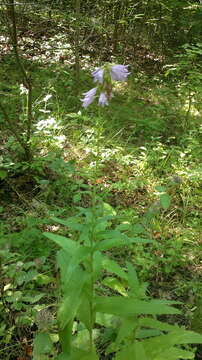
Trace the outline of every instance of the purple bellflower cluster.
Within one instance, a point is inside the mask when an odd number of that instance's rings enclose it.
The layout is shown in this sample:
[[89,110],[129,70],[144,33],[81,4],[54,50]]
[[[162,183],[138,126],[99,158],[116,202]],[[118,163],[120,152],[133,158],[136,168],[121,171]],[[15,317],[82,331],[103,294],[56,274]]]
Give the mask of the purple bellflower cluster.
[[113,88],[113,81],[126,81],[129,74],[128,70],[126,65],[115,65],[107,64],[101,68],[99,68],[92,72],[92,75],[94,79],[94,82],[98,84],[97,85],[96,87],[83,94],[85,98],[81,99],[82,103],[82,107],[86,108],[93,102],[98,92],[99,96],[98,105],[103,106],[108,105],[108,100],[113,96],[112,92]]

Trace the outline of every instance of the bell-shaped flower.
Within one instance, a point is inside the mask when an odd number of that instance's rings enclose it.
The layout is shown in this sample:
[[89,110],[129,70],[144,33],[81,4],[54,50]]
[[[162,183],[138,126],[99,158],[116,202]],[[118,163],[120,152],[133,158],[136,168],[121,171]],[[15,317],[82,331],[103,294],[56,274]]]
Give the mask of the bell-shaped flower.
[[125,65],[113,65],[111,68],[111,72],[110,70],[112,80],[117,81],[123,81],[127,80],[127,78],[130,73],[129,74],[127,67],[129,66]]
[[97,88],[94,88],[83,94],[84,96],[84,98],[80,100],[84,103],[81,105],[85,108],[89,106],[94,100],[96,94]]
[[92,72],[92,76],[94,77],[94,82],[98,81],[99,83],[103,83],[103,80],[104,70],[100,68],[97,68],[96,70]]
[[102,106],[108,105],[108,101],[107,97],[105,93],[101,92],[99,98],[99,105]]

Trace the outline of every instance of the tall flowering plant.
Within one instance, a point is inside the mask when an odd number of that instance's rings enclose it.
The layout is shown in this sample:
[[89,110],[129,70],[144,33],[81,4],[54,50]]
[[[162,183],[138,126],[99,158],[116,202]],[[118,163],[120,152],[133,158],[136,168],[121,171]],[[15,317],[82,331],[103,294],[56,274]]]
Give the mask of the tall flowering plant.
[[93,102],[97,95],[99,96],[98,103],[101,107],[102,106],[108,105],[108,101],[112,98],[113,94],[113,85],[114,81],[126,81],[129,74],[127,65],[117,65],[107,64],[102,67],[103,68],[97,68],[94,72],[93,70],[92,75],[97,86],[82,95],[84,95],[84,98],[80,100],[84,103],[81,105],[85,108],[86,108]]
[[[108,357],[115,360],[129,360],[133,359],[148,360],[166,360],[193,359],[195,354],[187,349],[187,343],[197,344],[202,342],[202,336],[198,334],[175,325],[168,324],[158,320],[157,316],[176,314],[180,314],[180,310],[170,305],[181,304],[170,300],[153,299],[148,296],[146,284],[139,282],[134,266],[128,260],[123,268],[110,255],[114,248],[124,248],[124,253],[127,246],[151,243],[151,239],[145,238],[145,232],[139,237],[133,230],[133,221],[126,223],[123,228],[113,208],[98,198],[96,186],[92,187],[92,207],[88,208],[79,207],[76,214],[67,219],[52,218],[56,223],[67,227],[67,233],[71,233],[71,237],[65,237],[55,233],[43,233],[47,238],[55,242],[60,248],[57,255],[57,259],[61,280],[60,304],[57,311],[58,337],[62,353],[55,355],[53,360],[97,360]],[[126,65],[107,65],[92,72],[96,86],[85,94],[82,101],[85,108],[92,103],[96,96],[100,96],[98,102],[101,106],[107,105],[112,95],[114,81],[125,81],[129,73]],[[34,342],[34,360],[45,359],[49,353],[56,354],[57,350],[54,346],[46,323],[39,331]],[[97,143],[95,175],[97,174],[97,168],[99,157],[99,142],[101,138],[101,129],[98,120],[102,120],[101,116],[95,118],[97,131]],[[99,283],[109,288],[108,295],[100,288]],[[105,336],[106,342],[101,341]]]

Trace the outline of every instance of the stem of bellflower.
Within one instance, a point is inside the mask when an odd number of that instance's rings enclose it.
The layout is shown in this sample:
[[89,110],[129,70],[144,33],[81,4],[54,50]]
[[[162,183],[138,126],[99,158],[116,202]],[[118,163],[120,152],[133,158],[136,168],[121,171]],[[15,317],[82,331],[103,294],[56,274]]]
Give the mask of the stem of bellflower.
[[94,352],[93,351],[93,334],[95,314],[94,313],[94,257],[93,259],[94,252],[94,247],[96,239],[96,235],[95,230],[96,226],[97,206],[97,197],[96,180],[98,176],[99,163],[100,151],[100,142],[101,138],[102,128],[100,125],[101,117],[101,109],[102,108],[98,107],[98,117],[96,118],[95,127],[97,131],[96,136],[96,143],[95,164],[94,179],[93,183],[92,196],[92,224],[90,240],[90,245],[91,249],[90,256],[90,267],[91,279],[90,288],[91,294],[90,299],[91,297],[90,306],[90,329],[89,333],[90,343],[90,353]]

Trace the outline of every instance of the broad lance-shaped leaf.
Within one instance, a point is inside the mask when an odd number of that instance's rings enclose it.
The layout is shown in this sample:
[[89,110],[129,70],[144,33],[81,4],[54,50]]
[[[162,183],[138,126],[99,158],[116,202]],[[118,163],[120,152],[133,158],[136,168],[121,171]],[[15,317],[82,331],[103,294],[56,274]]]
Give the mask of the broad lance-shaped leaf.
[[59,250],[57,253],[57,264],[60,270],[60,275],[62,290],[64,294],[64,292],[68,285],[68,281],[67,280],[69,279],[68,274],[68,269],[67,265],[69,262],[71,257],[70,256],[67,252],[63,250]]
[[91,353],[88,350],[88,352],[75,347],[72,347],[71,352],[71,354],[69,355],[63,353],[57,356],[54,360],[99,360],[99,359],[95,352]]
[[122,343],[122,341],[128,337],[130,337],[134,330],[138,325],[138,323],[137,319],[133,316],[133,317],[124,318],[122,321],[121,325],[119,329],[118,334],[115,343],[116,347],[117,346]]
[[74,230],[81,231],[84,225],[80,223],[80,219],[75,217],[72,217],[65,220],[66,219],[61,219],[56,217],[52,217],[51,219],[56,222],[62,225],[66,226],[71,229]]
[[155,302],[154,300],[146,301],[136,300],[136,299],[117,296],[115,297],[101,297],[97,296],[95,299],[95,307],[96,311],[111,314],[127,317],[137,314],[154,314],[158,315],[165,314],[180,314],[179,310],[170,306],[168,306],[162,303]]
[[86,293],[84,293],[80,296],[82,296],[82,300],[80,305],[77,311],[77,317],[85,326],[88,331],[90,331],[91,327],[91,318],[93,314],[91,312],[90,302],[88,297]]
[[89,246],[90,244],[90,239],[92,231],[92,226],[89,224],[85,224],[79,234],[79,242]]
[[107,239],[105,240],[114,239],[118,239],[122,237],[122,233],[118,230],[104,230],[106,231],[101,231],[96,235],[99,240],[104,239],[104,240]]
[[138,297],[140,290],[140,286],[136,271],[135,270],[131,263],[127,262],[128,272],[128,282],[130,291],[129,294],[130,295],[137,297]]
[[144,346],[144,342],[140,341],[142,342],[136,342],[132,345],[126,346],[121,351],[116,354],[115,360],[168,360],[173,360],[186,359],[186,360],[190,359],[194,359],[194,353],[179,348],[173,347],[171,347],[160,355],[154,357],[149,354],[146,353]]
[[155,337],[160,335],[163,333],[159,330],[155,329],[139,329],[136,334],[136,339],[141,339]]
[[162,331],[170,332],[173,331],[180,330],[180,327],[176,325],[171,325],[160,321],[152,318],[146,317],[141,317],[143,318],[139,318],[139,325],[145,327],[153,328],[154,329],[158,329]]
[[89,247],[83,246],[79,246],[72,257],[69,262],[66,266],[67,266],[67,271],[66,275],[67,277],[66,281],[71,281],[72,275],[75,270],[76,267],[86,259],[89,255],[91,251],[91,248]]
[[[187,331],[183,329],[178,329],[180,330],[173,331],[166,335],[162,335],[154,338],[144,340],[144,347],[146,352],[151,359],[152,360],[161,359],[161,356],[163,356],[166,350],[169,354],[169,349],[174,348],[172,347],[176,345],[191,344],[195,344],[202,343],[202,335],[195,333],[191,331]],[[177,359],[179,358],[175,358],[173,359]]]
[[59,331],[59,339],[60,345],[62,349],[62,352],[68,356],[70,355],[71,351],[72,336],[72,332],[73,324],[74,320],[72,318],[72,320],[68,322],[68,323],[63,329]]
[[[116,360],[150,360],[150,358],[146,356],[146,354],[143,346],[142,343],[138,342],[135,342],[135,343],[124,347],[121,351],[116,354],[115,359]],[[165,359],[167,360],[167,358]]]
[[71,282],[69,284],[68,291],[65,295],[65,298],[62,303],[59,309],[58,314],[58,319],[60,328],[62,331],[69,321],[70,321],[76,316],[77,310],[81,303],[82,299],[81,295],[83,288],[84,285],[87,280],[88,277],[86,273],[78,266],[75,270],[72,276]]
[[58,251],[57,256],[57,262],[60,269],[61,275],[61,280],[63,288],[63,291],[67,291],[65,290],[66,288],[68,292],[69,285],[69,281],[70,283],[72,281],[73,273],[74,273],[76,268],[81,262],[87,258],[90,253],[90,248],[83,246],[84,247],[80,246],[81,247],[78,247],[73,256],[69,256],[69,255],[66,251],[62,250]]
[[109,225],[108,219],[102,219],[104,218],[99,219],[98,217],[95,227],[95,233],[98,234],[100,232],[104,232],[105,230]]
[[176,360],[183,359],[187,360],[189,359],[193,359],[195,358],[195,354],[193,352],[184,350],[185,349],[181,349],[178,347],[172,347],[165,351],[159,356],[154,360],[166,360],[164,359],[172,360]]
[[151,240],[137,237],[138,238],[127,238],[122,234],[121,238],[113,238],[106,240],[104,240],[95,245],[95,250],[104,251],[108,250],[112,248],[119,247],[127,246],[131,244],[138,243],[147,244],[145,243],[149,243],[153,242]]
[[70,239],[60,235],[54,234],[47,232],[45,232],[42,234],[48,238],[53,241],[63,249],[63,250],[68,252],[68,254],[73,255],[77,248],[77,243],[74,241]]
[[102,267],[109,272],[115,274],[121,278],[127,280],[127,274],[115,261],[110,259],[106,256],[104,256],[102,262]]
[[98,239],[105,239],[103,240],[98,242],[95,246],[95,250],[105,251],[114,247],[118,247],[127,246],[131,244],[138,243],[150,243],[153,241],[152,240],[139,237],[135,237],[131,238],[117,230],[108,230],[101,232],[96,235]]

